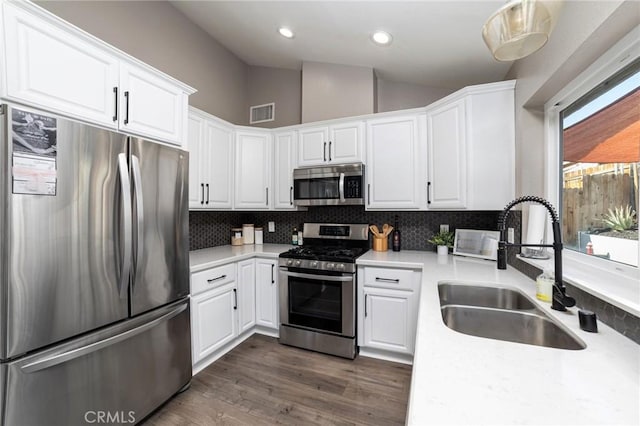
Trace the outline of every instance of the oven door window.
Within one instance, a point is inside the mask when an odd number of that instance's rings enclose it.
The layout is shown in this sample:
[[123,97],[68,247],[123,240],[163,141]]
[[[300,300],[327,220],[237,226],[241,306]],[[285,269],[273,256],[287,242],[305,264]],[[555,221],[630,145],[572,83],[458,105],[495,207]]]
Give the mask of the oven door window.
[[295,277],[288,277],[289,299],[289,324],[309,328],[338,333],[342,333],[342,287],[343,283],[318,279],[311,279]]
[[335,199],[340,199],[339,182],[339,177],[328,177],[326,178],[296,179],[294,182],[294,196],[296,200],[312,200]]

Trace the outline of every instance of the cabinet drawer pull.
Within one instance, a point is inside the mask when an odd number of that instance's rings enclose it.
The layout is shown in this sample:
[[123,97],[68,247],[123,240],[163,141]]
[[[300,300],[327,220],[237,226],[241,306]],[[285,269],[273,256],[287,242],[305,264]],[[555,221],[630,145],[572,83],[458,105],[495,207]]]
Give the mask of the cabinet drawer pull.
[[126,107],[124,123],[125,125],[128,124],[129,120],[129,91],[125,91],[124,93],[125,99],[125,107]]
[[427,185],[427,204],[431,204],[430,196],[431,182],[428,182]]
[[275,265],[273,263],[271,266],[271,283],[273,284],[275,283],[274,272]]
[[218,277],[212,279],[208,279],[207,282],[210,283],[217,281],[218,281],[227,277],[227,275],[225,274]]
[[118,100],[119,102],[118,95],[118,89],[119,88],[115,87],[113,89],[115,100],[115,112],[113,117],[113,121],[116,122],[118,119]]
[[237,289],[234,288],[233,290],[234,294],[234,300],[235,304],[233,309],[236,310],[237,310],[238,305],[237,300]]
[[393,279],[377,277],[376,276],[375,281],[384,282],[395,283],[399,283],[400,281],[400,279]]

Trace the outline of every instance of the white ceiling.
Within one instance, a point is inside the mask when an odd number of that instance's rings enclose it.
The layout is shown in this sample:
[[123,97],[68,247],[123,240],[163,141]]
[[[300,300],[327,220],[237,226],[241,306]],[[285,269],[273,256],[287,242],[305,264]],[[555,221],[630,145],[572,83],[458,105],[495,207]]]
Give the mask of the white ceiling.
[[[455,89],[472,84],[502,80],[512,63],[501,63],[494,60],[482,39],[481,30],[484,21],[505,2],[479,0],[473,1],[308,1],[192,1],[176,0],[171,3],[190,19],[249,65],[295,69],[301,69],[303,60],[374,68],[381,79]],[[386,47],[375,46],[369,37],[371,33],[379,28],[393,34],[393,43]],[[279,26],[290,27],[296,35],[293,39],[285,39],[276,32]]]

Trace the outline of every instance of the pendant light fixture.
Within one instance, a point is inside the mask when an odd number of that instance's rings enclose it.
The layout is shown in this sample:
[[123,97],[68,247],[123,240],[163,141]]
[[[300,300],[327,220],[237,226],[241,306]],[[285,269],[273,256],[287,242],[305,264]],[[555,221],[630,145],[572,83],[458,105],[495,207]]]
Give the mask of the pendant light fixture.
[[520,59],[534,53],[546,44],[556,22],[558,13],[561,7],[561,1],[521,0],[513,0],[508,2],[492,15],[483,26],[483,38],[495,58],[499,61],[512,61]]

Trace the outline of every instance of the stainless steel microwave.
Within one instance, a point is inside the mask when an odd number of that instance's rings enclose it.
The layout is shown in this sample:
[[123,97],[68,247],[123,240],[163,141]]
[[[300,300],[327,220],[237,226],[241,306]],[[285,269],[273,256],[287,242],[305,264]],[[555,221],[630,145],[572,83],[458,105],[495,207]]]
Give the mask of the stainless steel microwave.
[[293,169],[293,186],[294,204],[300,206],[341,205],[364,205],[364,165],[360,163],[348,164],[303,168]]

